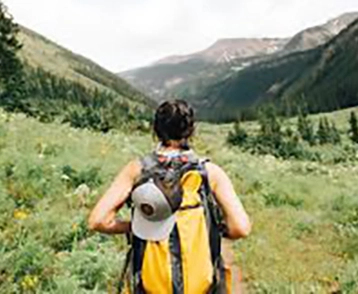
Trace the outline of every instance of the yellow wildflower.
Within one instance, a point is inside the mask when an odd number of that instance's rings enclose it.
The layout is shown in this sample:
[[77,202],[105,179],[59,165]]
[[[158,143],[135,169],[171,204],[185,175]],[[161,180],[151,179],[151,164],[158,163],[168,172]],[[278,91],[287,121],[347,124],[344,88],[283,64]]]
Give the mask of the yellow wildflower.
[[72,229],[73,231],[77,231],[78,227],[78,224],[77,223],[73,223],[72,225]]
[[29,214],[24,210],[20,209],[16,209],[13,214],[13,217],[17,220],[24,220],[28,218]]
[[39,278],[35,275],[26,275],[22,280],[21,285],[24,290],[32,290],[37,288],[39,282]]

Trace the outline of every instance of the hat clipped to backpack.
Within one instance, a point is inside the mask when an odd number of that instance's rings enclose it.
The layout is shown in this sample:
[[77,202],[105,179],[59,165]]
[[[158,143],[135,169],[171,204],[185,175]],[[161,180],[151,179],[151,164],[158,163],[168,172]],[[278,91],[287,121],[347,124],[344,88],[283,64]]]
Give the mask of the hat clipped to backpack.
[[176,221],[175,213],[180,207],[182,200],[182,190],[179,183],[169,189],[166,189],[161,182],[150,179],[150,180],[134,189],[132,193],[132,200],[134,205],[134,209],[132,221],[132,230],[134,235],[144,240],[155,241],[160,241],[165,239],[169,236],[175,225]]

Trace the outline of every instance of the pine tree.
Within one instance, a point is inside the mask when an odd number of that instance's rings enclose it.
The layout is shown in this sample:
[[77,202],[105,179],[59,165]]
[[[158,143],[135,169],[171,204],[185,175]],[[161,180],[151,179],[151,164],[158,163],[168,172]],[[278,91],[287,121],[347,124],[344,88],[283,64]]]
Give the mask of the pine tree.
[[332,122],[331,125],[330,129],[331,135],[330,134],[331,139],[331,143],[334,144],[340,144],[341,142],[341,137],[339,132],[334,122]]
[[300,135],[303,140],[308,142],[310,145],[314,145],[315,141],[314,131],[312,123],[309,119],[307,115],[301,112],[300,111],[298,118],[298,131]]
[[341,137],[339,132],[334,122],[330,123],[328,119],[325,117],[324,118],[320,118],[318,131],[317,132],[317,136],[318,140],[321,145],[328,144],[340,144],[341,142]]
[[349,121],[350,127],[349,133],[350,135],[351,140],[355,143],[358,143],[358,121],[355,112],[352,111],[350,117]]
[[328,126],[329,128],[329,125],[327,123],[327,119],[325,118],[320,118],[319,123],[318,129],[317,132],[317,138],[319,142],[319,144],[323,145],[329,143],[329,131],[327,127]]
[[273,148],[278,148],[282,144],[283,136],[281,128],[281,124],[276,114],[276,110],[273,106],[269,106],[261,113],[259,121],[260,123],[260,132],[258,138],[261,144]]
[[20,60],[17,56],[17,52],[21,47],[21,45],[17,39],[18,27],[13,21],[12,17],[8,12],[6,7],[0,0],[0,104],[9,110],[17,110],[22,108],[21,98],[24,93],[24,84],[23,79],[22,64]]

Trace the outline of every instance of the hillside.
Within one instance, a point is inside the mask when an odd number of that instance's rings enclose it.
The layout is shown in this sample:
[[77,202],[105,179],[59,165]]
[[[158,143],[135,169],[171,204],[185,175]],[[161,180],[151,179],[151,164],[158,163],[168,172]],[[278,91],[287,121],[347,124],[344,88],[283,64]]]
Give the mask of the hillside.
[[155,104],[144,95],[119,77],[90,60],[72,52],[58,45],[33,31],[19,25],[19,30],[16,37],[22,45],[21,49],[17,52],[23,65],[23,69],[18,73],[19,81],[18,86],[13,88],[1,102],[1,107],[8,111],[15,112],[21,112],[45,122],[50,122],[57,120],[79,128],[86,128],[98,131],[107,132],[113,129],[126,129],[130,131],[134,130],[145,129],[151,116],[152,111]]
[[185,56],[175,56],[169,57],[154,63],[153,65],[120,73],[119,75],[136,87],[148,94],[153,99],[158,101],[166,97],[171,98],[177,96],[183,96],[177,88],[185,88],[184,91],[190,90],[190,84],[201,85],[208,85],[214,81],[232,71],[232,67],[247,65],[247,60],[257,59],[277,52],[283,48],[287,41],[286,39],[268,39],[224,39],[220,40],[205,50]]
[[319,26],[305,29],[300,32],[291,38],[283,39],[271,39],[269,38],[257,39],[248,38],[226,39],[219,40],[214,44],[205,50],[188,55],[178,56],[172,56],[161,60],[149,66],[120,73],[119,75],[149,95],[155,100],[175,97],[200,100],[198,93],[201,93],[202,89],[223,80],[241,70],[260,62],[279,58],[288,54],[315,48],[325,43],[330,40],[345,28],[355,19],[358,17],[358,13],[346,13]]
[[199,59],[216,64],[225,63],[229,63],[233,60],[268,54],[282,50],[287,41],[286,39],[272,38],[254,39],[256,38],[232,38],[230,39],[220,39],[208,48],[202,51],[188,55],[168,57],[156,62],[155,65],[160,64],[176,64],[193,59]]
[[118,99],[124,99],[128,102],[134,102],[143,104],[149,101],[140,92],[136,90],[125,81],[92,61],[80,55],[74,53],[67,49],[60,46],[30,29],[20,26],[20,31],[18,37],[23,45],[20,55],[23,60],[29,65],[34,68],[39,68],[50,73],[62,78],[65,78],[70,81],[77,82],[86,87],[91,88],[97,88],[103,91],[109,91],[118,95]]
[[330,40],[337,35],[350,24],[358,18],[358,12],[352,12],[350,13],[346,13],[336,18],[330,20],[326,23],[322,25],[306,29],[300,32],[291,38],[289,42],[284,47],[283,51],[287,53],[307,50],[315,48],[326,43]]
[[[237,118],[240,111],[247,114],[250,108],[256,107],[272,101],[284,113],[289,115],[297,111],[297,105],[306,106],[310,112],[330,111],[342,108],[358,105],[358,78],[357,74],[358,64],[356,53],[358,49],[357,37],[358,31],[358,21],[356,21],[331,41],[325,45],[309,51],[301,52],[256,64],[223,81],[209,87],[199,94],[201,98],[196,100],[200,112],[204,117],[216,120]],[[224,113],[223,117],[219,116]]]

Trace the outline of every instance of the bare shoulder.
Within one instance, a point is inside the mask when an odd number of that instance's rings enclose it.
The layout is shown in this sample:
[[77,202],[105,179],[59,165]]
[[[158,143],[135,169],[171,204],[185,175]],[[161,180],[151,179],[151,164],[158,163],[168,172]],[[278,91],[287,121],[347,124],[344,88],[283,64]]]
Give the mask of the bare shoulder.
[[130,177],[130,178],[135,179],[139,177],[141,173],[142,167],[141,161],[138,159],[134,159],[127,163],[127,165],[125,165],[119,173],[119,175]]
[[224,170],[218,165],[212,162],[208,162],[204,164],[209,174],[209,176],[214,176],[212,177],[218,176],[222,176],[220,175],[226,174]]
[[229,179],[228,178],[225,172],[220,166],[216,164],[211,162],[207,162],[205,165],[206,169],[208,173],[209,180],[211,188],[215,190],[216,187],[218,183],[224,180],[224,181]]

